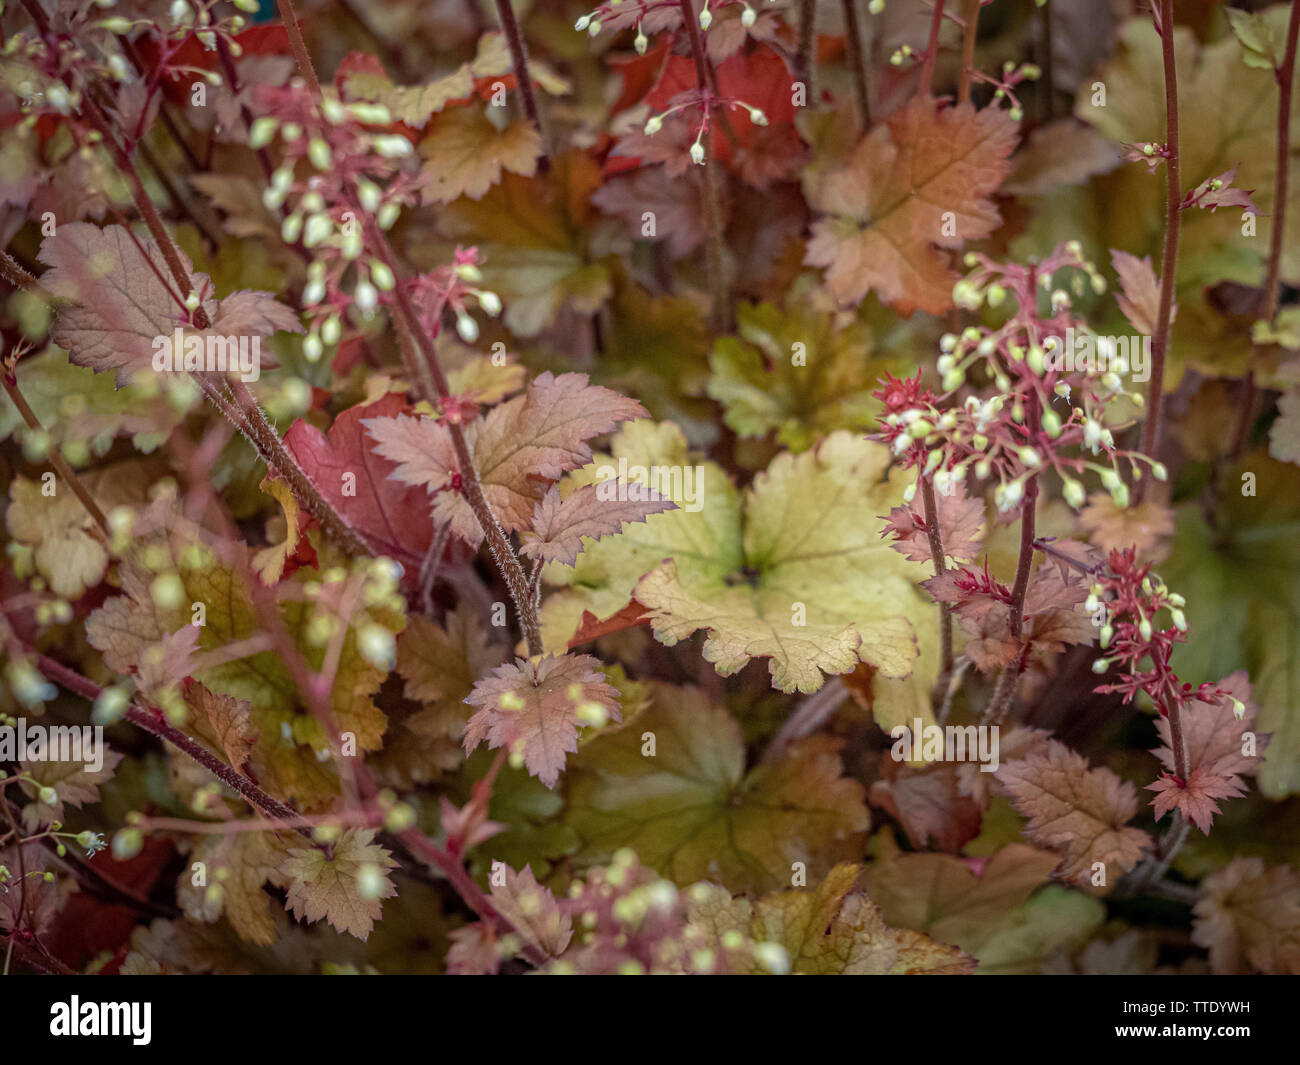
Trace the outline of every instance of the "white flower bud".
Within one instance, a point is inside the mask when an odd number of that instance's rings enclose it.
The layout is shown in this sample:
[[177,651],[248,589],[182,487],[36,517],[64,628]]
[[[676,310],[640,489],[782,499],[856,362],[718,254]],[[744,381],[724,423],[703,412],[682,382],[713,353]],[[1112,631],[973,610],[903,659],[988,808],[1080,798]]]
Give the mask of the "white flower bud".
[[262,148],[269,144],[274,137],[279,125],[278,120],[270,116],[264,116],[255,119],[250,128],[249,141],[249,146],[255,150]]
[[378,304],[378,293],[374,286],[367,281],[362,280],[355,286],[354,299],[356,306],[363,312],[372,311]]

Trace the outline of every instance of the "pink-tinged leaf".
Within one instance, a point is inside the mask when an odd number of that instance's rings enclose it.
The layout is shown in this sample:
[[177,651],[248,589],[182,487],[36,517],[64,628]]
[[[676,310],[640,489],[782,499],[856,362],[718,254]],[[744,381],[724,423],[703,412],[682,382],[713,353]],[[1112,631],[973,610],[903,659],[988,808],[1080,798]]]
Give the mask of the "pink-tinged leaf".
[[517,873],[507,866],[504,885],[493,884],[491,891],[491,901],[497,910],[528,945],[537,947],[551,957],[556,957],[563,953],[572,938],[572,919],[549,889],[539,884],[528,865]]
[[603,636],[639,625],[648,624],[650,615],[643,605],[633,600],[619,610],[603,619],[598,618],[589,610],[583,610],[577,629],[566,645],[571,650],[580,645]]
[[1023,832],[1030,843],[1056,849],[1064,855],[1059,874],[1063,879],[1087,878],[1094,863],[1102,862],[1116,874],[1134,867],[1151,841],[1144,831],[1125,826],[1139,808],[1136,788],[1105,767],[1090,768],[1085,758],[1053,739],[1044,753],[1032,753],[1024,759],[1004,763],[995,774],[999,783],[1007,790],[1017,811],[1030,818]]
[[[493,408],[485,418],[466,427],[465,435],[485,496],[506,532],[528,527],[548,485],[563,473],[586,464],[592,458],[587,439],[608,431],[620,422],[646,415],[640,404],[606,388],[589,385],[586,374],[568,373],[556,377],[547,371],[534,379],[526,392]],[[428,418],[421,426],[367,423],[366,429],[378,443],[378,453],[402,466],[392,475],[405,483],[438,491],[456,472],[448,429]],[[483,540],[483,532],[467,501],[459,492],[441,492],[433,503],[433,515],[438,524],[449,523],[454,533],[475,548]]]
[[644,521],[649,515],[676,508],[676,504],[638,482],[626,486],[628,497],[635,492],[645,499],[601,499],[602,485],[587,483],[562,500],[558,486],[552,486],[535,510],[532,531],[523,533],[522,554],[546,562],[558,561],[573,566],[581,549],[583,538],[599,539],[603,536],[620,532],[624,523]]
[[382,900],[397,894],[388,872],[397,865],[386,848],[373,842],[375,829],[347,828],[328,852],[312,848],[292,848],[278,871],[287,883],[286,906],[294,916],[311,924],[323,918],[338,931],[351,934],[364,941],[382,914]]
[[[50,334],[57,344],[68,349],[71,362],[102,372],[116,369],[119,386],[134,373],[152,371],[157,338],[171,339],[176,328],[185,328],[185,336],[266,337],[278,331],[303,332],[299,318],[267,292],[239,291],[220,301],[212,298],[212,284],[206,275],[194,272],[183,252],[178,252],[212,325],[206,332],[188,328],[188,316],[181,302],[188,293],[174,292],[171,274],[157,246],[147,234],[134,238],[123,226],[98,227],[88,223],[66,223],[43,242],[38,258],[50,268],[41,277],[42,285],[69,303],[60,308]],[[270,351],[262,353],[261,367],[274,366]]]
[[[170,292],[171,275],[159,249],[147,234],[134,239],[124,226],[99,227],[86,222],[65,223],[43,241],[38,259],[51,268],[42,275],[41,283],[55,295],[71,302],[60,309],[50,333],[55,342],[69,351],[71,362],[102,372],[117,369],[119,386],[133,373],[151,369],[156,336],[169,336],[188,319],[180,302],[187,294]],[[206,275],[196,274],[182,251],[180,257],[200,293],[211,296],[211,284]],[[211,320],[216,315],[217,302],[209,297],[203,305]]]
[[1194,189],[1187,193],[1180,206],[1183,210],[1192,207],[1207,209],[1213,213],[1218,207],[1236,207],[1257,215],[1259,212],[1251,197],[1254,190],[1245,190],[1233,187],[1232,183],[1237,172],[1235,167],[1217,176],[1207,179]]
[[[295,312],[284,305],[277,302],[272,294],[263,291],[239,290],[220,300],[211,331],[226,336],[269,336],[277,332],[303,333],[304,329]],[[268,365],[264,353],[263,366]]]
[[1201,887],[1201,897],[1194,907],[1193,941],[1209,950],[1210,969],[1217,974],[1243,974],[1251,972],[1300,974],[1300,874],[1288,866],[1268,866],[1258,857],[1239,857],[1205,877]]
[[576,751],[579,724],[595,724],[602,714],[619,721],[619,699],[617,690],[603,679],[597,660],[587,655],[547,655],[535,664],[523,658],[499,667],[488,677],[478,682],[465,701],[477,708],[466,729],[464,744],[467,754],[486,740],[491,749],[506,747],[514,755],[521,755],[527,770],[549,788],[554,786],[569,754]]
[[885,810],[902,825],[914,847],[925,850],[932,838],[938,849],[952,853],[958,853],[964,845],[980,833],[982,811],[973,798],[961,793],[959,785],[959,764],[948,764],[915,769],[882,753],[880,765],[882,777],[871,785],[868,795],[871,804]]
[[393,480],[394,464],[375,451],[366,437],[363,421],[381,419],[393,422],[407,407],[404,397],[394,392],[374,402],[351,407],[337,416],[327,435],[303,420],[296,421],[285,435],[283,443],[327,501],[378,550],[401,562],[412,579],[432,542],[435,531],[425,490]]
[[[1140,259],[1129,253],[1112,249],[1111,254],[1112,264],[1118,276],[1121,290],[1115,297],[1121,311],[1139,335],[1150,336],[1155,333],[1158,314],[1160,282],[1155,274],[1150,255]],[[1171,323],[1176,316],[1177,308],[1176,303],[1171,305]]]
[[1156,724],[1164,745],[1154,751],[1167,772],[1147,788],[1157,793],[1152,802],[1157,818],[1176,808],[1208,835],[1214,816],[1221,812],[1215,800],[1234,798],[1246,793],[1243,775],[1253,775],[1263,760],[1262,752],[1271,738],[1269,734],[1260,734],[1253,728],[1257,707],[1251,700],[1250,684],[1244,672],[1239,671],[1219,682],[1218,687],[1238,698],[1245,706],[1242,718],[1237,718],[1227,699],[1214,702],[1192,699],[1182,709],[1180,719],[1188,756],[1188,780],[1181,782],[1176,775],[1169,720],[1162,716]]
[[141,654],[138,668],[137,685],[141,691],[152,697],[162,689],[176,687],[193,669],[192,659],[197,649],[200,628],[187,624],[173,633],[164,636],[159,643],[146,647]]
[[456,458],[449,432],[436,419],[401,414],[395,417],[365,419],[362,424],[374,443],[374,450],[385,459],[396,465],[390,476],[407,485],[424,487],[431,498],[452,483],[453,475],[458,472]]
[[1152,803],[1157,821],[1175,808],[1188,820],[1195,824],[1204,834],[1208,835],[1214,816],[1222,812],[1215,800],[1237,797],[1245,792],[1233,787],[1228,778],[1216,775],[1203,768],[1190,770],[1187,781],[1183,782],[1172,773],[1165,773],[1146,789],[1156,793]]
[[1018,139],[1017,125],[1005,111],[992,106],[978,111],[967,104],[942,109],[934,100],[919,95],[861,140],[844,167],[815,182],[809,193],[810,205],[822,214],[813,227],[804,262],[826,268],[827,287],[840,304],[857,304],[871,291],[904,315],[918,309],[937,314],[952,306],[952,287],[957,278],[945,251],[992,233],[1001,217],[990,197],[1010,171],[1009,157]]
[[[936,496],[940,534],[945,556],[960,561],[971,561],[981,547],[984,521],[984,505],[981,499],[967,499],[964,485],[950,494]],[[892,535],[896,541],[891,546],[911,561],[929,563],[932,559],[927,525],[922,510],[915,506],[901,505],[891,509],[883,534]]]

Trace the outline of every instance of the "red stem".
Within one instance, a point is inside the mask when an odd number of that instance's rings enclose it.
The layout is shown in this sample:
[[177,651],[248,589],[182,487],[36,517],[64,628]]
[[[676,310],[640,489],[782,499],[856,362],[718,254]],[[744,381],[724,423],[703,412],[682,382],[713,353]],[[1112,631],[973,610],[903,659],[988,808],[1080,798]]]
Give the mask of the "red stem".
[[927,48],[921,71],[920,80],[918,87],[918,96],[932,96],[933,72],[937,55],[939,35],[944,12],[945,0],[936,0],[934,5]]
[[[1290,130],[1294,69],[1297,51],[1297,40],[1300,29],[1300,0],[1293,0],[1288,25],[1284,55],[1281,67],[1275,69],[1275,79],[1279,87],[1279,102],[1277,122],[1273,225],[1264,288],[1264,304],[1261,318],[1271,325],[1276,317],[1280,301],[1280,266],[1285,232],[1290,154]],[[1257,391],[1253,367],[1248,373],[1239,408],[1239,416],[1233,439],[1232,456],[1239,457],[1245,449],[1253,419]]]
[[545,173],[550,167],[549,155],[545,147],[546,134],[542,124],[529,69],[526,45],[510,0],[496,0],[497,13],[511,56],[512,67],[523,102],[525,113],[536,128],[544,146],[538,164],[540,170]]
[[[1152,339],[1152,367],[1147,399],[1148,411],[1143,431],[1142,452],[1155,461],[1159,456],[1164,370],[1171,320],[1180,225],[1181,186],[1179,168],[1179,122],[1173,10],[1172,0],[1160,0],[1166,116],[1166,145],[1167,205],[1165,238],[1161,269],[1161,281],[1156,329]],[[1135,501],[1140,503],[1149,479],[1144,479],[1136,485]]]

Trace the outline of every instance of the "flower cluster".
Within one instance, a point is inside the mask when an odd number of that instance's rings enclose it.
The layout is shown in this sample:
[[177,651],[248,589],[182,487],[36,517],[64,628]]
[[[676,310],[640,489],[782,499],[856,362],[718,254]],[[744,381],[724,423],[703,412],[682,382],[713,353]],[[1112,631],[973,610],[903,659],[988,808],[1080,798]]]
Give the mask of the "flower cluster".
[[[1193,685],[1181,681],[1169,665],[1173,646],[1186,640],[1187,622],[1182,609],[1186,603],[1181,595],[1170,592],[1158,575],[1151,572],[1151,564],[1138,564],[1134,548],[1111,551],[1106,569],[1099,574],[1084,605],[1087,611],[1095,615],[1104,607],[1106,619],[1100,630],[1100,644],[1107,656],[1095,660],[1093,668],[1099,674],[1119,666],[1126,674],[1120,681],[1099,685],[1095,690],[1100,693],[1122,693],[1127,704],[1138,691],[1146,691],[1163,717],[1194,699],[1209,703],[1230,703],[1238,719],[1244,715],[1245,705],[1230,692],[1210,684]],[[1156,623],[1161,612],[1168,614],[1169,625],[1156,628]],[[1143,659],[1149,660],[1149,667],[1142,668]]]
[[[607,0],[576,21],[575,29],[595,37],[603,31],[618,31],[635,26],[634,46],[638,54],[645,54],[649,42],[647,34],[678,27],[682,22],[680,0]],[[744,0],[706,0],[698,18],[700,28],[706,32],[714,21],[713,10],[737,6],[741,8],[741,23],[747,30],[757,22],[757,11]]]
[[695,884],[684,893],[639,862],[631,849],[616,852],[609,867],[592,870],[585,881],[575,881],[561,907],[571,916],[574,926],[573,946],[550,969],[556,973],[617,973],[624,974],[671,973],[724,974],[748,970],[756,964],[770,972],[788,972],[789,954],[777,943],[755,943],[737,929],[719,936],[705,922],[692,920],[691,909],[706,909],[714,890],[707,884]]
[[[955,286],[954,298],[965,310],[1009,308],[999,325],[975,325],[941,337],[938,365],[944,394],[938,397],[914,383],[887,378],[876,394],[887,407],[880,436],[908,466],[920,466],[941,493],[973,472],[978,479],[996,478],[995,500],[1001,512],[1014,512],[1023,502],[1028,481],[1052,469],[1060,479],[1065,500],[1076,509],[1084,505],[1087,493],[1079,477],[1093,471],[1121,508],[1128,505],[1129,488],[1119,469],[1126,461],[1131,481],[1144,476],[1144,463],[1158,481],[1168,477],[1164,466],[1139,453],[1115,448],[1115,433],[1126,426],[1115,424],[1107,408],[1122,396],[1140,409],[1142,393],[1127,391],[1120,376],[1112,371],[1097,377],[1083,371],[1055,367],[1047,356],[1069,331],[1086,332],[1086,324],[1071,313],[1072,293],[1053,284],[1058,272],[1069,269],[1076,298],[1088,284],[1096,293],[1104,290],[1104,281],[1092,263],[1083,260],[1078,242],[1068,242],[1039,263],[997,263],[980,254],[966,256],[972,272]],[[973,375],[988,382],[955,406],[948,403]],[[1047,294],[1045,309],[1039,310],[1040,291]]]
[[[61,5],[50,19],[47,32],[18,32],[4,42],[3,54],[10,69],[7,81],[18,97],[23,118],[16,129],[20,136],[33,129],[42,116],[52,116],[81,128],[79,117],[89,87],[98,83],[127,84],[138,77],[121,43],[134,35],[146,35],[153,50],[146,93],[151,95],[162,80],[200,79],[216,86],[221,80],[220,73],[184,61],[193,53],[188,47],[194,40],[206,51],[216,51],[219,40],[235,58],[243,52],[236,37],[248,24],[241,14],[224,14],[216,0],[173,0],[165,20],[115,14],[116,0],[96,0],[90,3]],[[140,108],[132,130],[122,130],[132,142],[140,138],[148,109]],[[101,133],[86,127],[76,141],[88,145],[99,142]],[[234,7],[249,13],[258,11],[257,0],[235,0]]]
[[372,225],[386,231],[395,224],[403,207],[417,201],[417,177],[402,161],[414,153],[410,140],[385,128],[393,121],[386,106],[364,102],[342,102],[328,90],[320,106],[311,88],[297,81],[281,87],[260,86],[253,104],[261,114],[250,126],[249,145],[263,150],[278,139],[281,160],[262,199],[269,210],[288,208],[281,225],[282,239],[312,252],[302,304],[311,309],[312,324],[303,348],[308,360],[320,359],[324,346],[338,343],[343,318],[352,307],[367,320],[397,283],[391,268],[379,258],[367,255],[367,231]]
[[[717,77],[710,77],[709,82],[674,95],[665,111],[650,115],[642,132],[650,137],[661,131],[665,120],[685,111],[698,109],[698,122],[694,126],[694,138],[688,153],[693,163],[704,166],[706,159],[705,139],[709,133],[712,112],[716,109],[745,110],[754,126],[767,126],[769,119],[762,110],[738,98],[721,95],[716,91]],[[581,17],[575,22],[575,30],[595,36],[604,28],[621,29],[635,24],[637,32],[634,44],[638,54],[645,54],[649,43],[645,30],[671,30],[682,26],[681,6],[678,0],[639,0],[624,7],[623,0],[609,0],[589,14]],[[746,29],[754,25],[757,15],[753,8],[742,0],[715,0],[712,7],[719,8],[738,4],[742,7],[741,22]],[[713,21],[710,0],[706,0],[698,19],[700,29],[707,32]],[[701,54],[702,62],[709,64],[707,55]]]

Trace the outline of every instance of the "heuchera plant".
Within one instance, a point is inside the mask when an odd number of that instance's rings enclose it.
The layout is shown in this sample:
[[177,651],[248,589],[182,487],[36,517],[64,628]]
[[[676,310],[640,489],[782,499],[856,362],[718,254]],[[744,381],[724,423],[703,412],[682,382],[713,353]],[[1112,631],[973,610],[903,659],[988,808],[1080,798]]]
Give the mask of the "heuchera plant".
[[0,942],[5,973],[329,972],[863,974],[1300,972],[1300,335],[1298,234],[1289,181],[1299,5],[1139,5],[1127,20],[1084,0],[962,0],[647,0],[346,4],[197,0],[20,0],[0,12],[0,179],[6,551],[0,577]]

